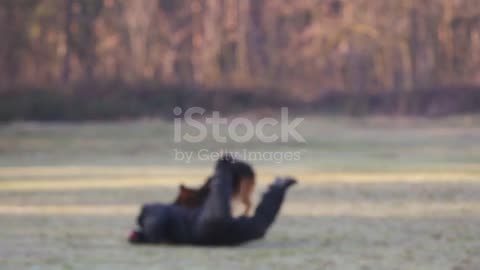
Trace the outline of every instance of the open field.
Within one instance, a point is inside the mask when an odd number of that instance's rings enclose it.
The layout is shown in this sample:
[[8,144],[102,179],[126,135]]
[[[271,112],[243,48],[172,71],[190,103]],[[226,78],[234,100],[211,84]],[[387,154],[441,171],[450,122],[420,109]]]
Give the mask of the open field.
[[[373,269],[390,269],[475,270],[480,263],[480,117],[464,117],[441,119],[388,119],[380,118],[358,119],[309,117],[301,127],[306,143],[266,144],[255,141],[244,144],[218,144],[210,140],[198,144],[174,143],[172,125],[158,120],[115,123],[55,124],[21,123],[0,126],[0,269],[278,269]],[[266,152],[301,152],[301,160],[284,162],[261,160],[254,161],[260,180],[257,197],[275,175],[294,175],[301,183],[291,190],[281,215],[265,239],[236,248],[203,248],[160,246],[133,247],[127,244],[125,238],[133,223],[139,204],[150,201],[172,201],[179,183],[197,185],[211,172],[212,161],[195,159],[188,163],[175,159],[175,150],[196,153],[204,149],[211,151],[220,149]]]

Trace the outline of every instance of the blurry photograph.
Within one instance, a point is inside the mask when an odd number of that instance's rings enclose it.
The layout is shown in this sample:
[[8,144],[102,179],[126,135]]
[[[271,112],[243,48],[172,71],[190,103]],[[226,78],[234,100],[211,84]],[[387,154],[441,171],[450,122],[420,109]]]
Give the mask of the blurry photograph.
[[480,0],[67,0],[0,0],[0,270],[214,269],[248,270],[253,269],[403,270],[480,270],[480,69]]

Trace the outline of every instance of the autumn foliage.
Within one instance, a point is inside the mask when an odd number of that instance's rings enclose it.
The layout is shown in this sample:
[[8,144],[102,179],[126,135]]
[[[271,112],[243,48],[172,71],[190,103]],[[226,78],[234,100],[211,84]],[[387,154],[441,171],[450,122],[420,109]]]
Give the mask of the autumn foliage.
[[[298,100],[298,104],[309,104],[313,107],[329,108],[337,98],[342,105],[334,110],[375,112],[414,113],[421,111],[438,110],[446,113],[472,111],[465,103],[474,102],[475,98],[462,101],[464,96],[477,97],[480,83],[480,5],[477,0],[399,1],[369,0],[149,0],[134,1],[119,0],[1,0],[0,5],[0,28],[2,35],[0,43],[0,95],[13,95],[25,87],[47,89],[59,96],[71,96],[70,90],[86,91],[95,96],[96,91],[112,81],[125,83],[123,87],[134,91],[151,81],[158,85],[156,94],[170,103],[171,85],[186,91],[220,89],[229,92],[249,92],[253,95],[275,91],[280,95]],[[453,102],[438,103],[439,110],[420,107],[453,94]],[[90,89],[80,89],[78,85],[89,85]]]

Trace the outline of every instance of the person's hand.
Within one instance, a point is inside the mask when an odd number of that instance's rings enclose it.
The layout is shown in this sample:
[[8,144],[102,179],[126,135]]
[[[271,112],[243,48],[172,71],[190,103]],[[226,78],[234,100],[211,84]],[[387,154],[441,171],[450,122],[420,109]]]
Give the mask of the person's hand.
[[273,182],[272,187],[287,188],[288,188],[296,184],[297,184],[297,180],[291,177],[276,177],[275,181]]

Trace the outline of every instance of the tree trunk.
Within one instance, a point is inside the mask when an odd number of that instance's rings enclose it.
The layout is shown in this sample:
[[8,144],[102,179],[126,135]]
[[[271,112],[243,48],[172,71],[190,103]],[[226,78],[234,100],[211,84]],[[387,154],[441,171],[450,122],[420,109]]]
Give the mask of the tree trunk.
[[202,46],[203,54],[204,76],[202,83],[219,83],[221,76],[221,70],[219,64],[220,51],[222,42],[222,23],[223,5],[221,0],[206,0],[206,4],[204,12],[204,19],[203,24],[204,38]]
[[71,70],[70,65],[71,55],[72,35],[71,30],[73,11],[73,0],[65,0],[66,7],[65,8],[65,25],[64,29],[65,39],[65,53],[63,61],[62,77],[62,81],[65,83],[69,81],[70,77]]

